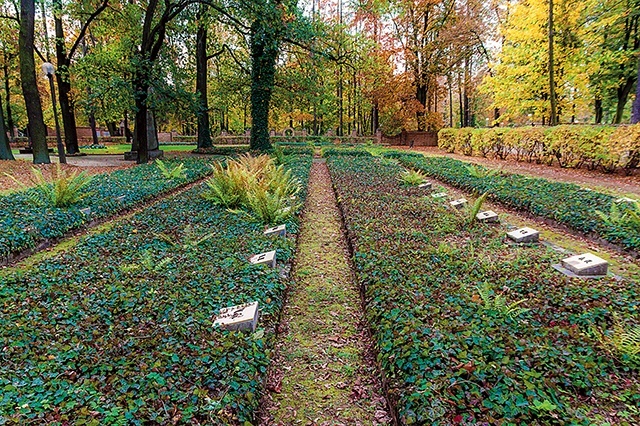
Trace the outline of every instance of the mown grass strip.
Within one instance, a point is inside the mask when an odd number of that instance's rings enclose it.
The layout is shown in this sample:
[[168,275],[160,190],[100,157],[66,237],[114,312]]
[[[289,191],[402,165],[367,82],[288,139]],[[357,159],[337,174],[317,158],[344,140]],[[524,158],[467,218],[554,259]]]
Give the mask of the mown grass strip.
[[275,377],[266,410],[272,424],[363,424],[370,425],[389,424],[385,401],[379,392],[380,388],[375,367],[366,363],[367,341],[361,330],[360,296],[354,282],[341,227],[341,220],[325,163],[312,166],[308,198],[298,241],[294,279],[295,283],[289,294],[282,321],[287,330],[281,337],[273,367]]
[[[168,198],[103,232],[87,236],[71,249],[35,264],[26,270],[17,269],[0,279],[0,418],[4,423],[73,424],[240,424],[252,421],[260,396],[273,342],[273,331],[282,303],[285,281],[277,269],[252,265],[248,261],[249,255],[276,248],[282,264],[292,261],[294,238],[274,239],[263,236],[261,225],[247,222],[244,217],[213,206],[201,197],[202,185],[174,197]],[[259,301],[262,314],[260,329],[252,335],[216,330],[212,324],[220,308],[249,301]],[[286,160],[305,185],[311,157]],[[286,225],[295,233],[298,222],[294,219]]]
[[364,155],[341,156],[336,153],[327,159],[354,252],[357,277],[366,290],[367,315],[379,352],[379,360],[390,383],[389,395],[403,424],[569,424],[584,425],[605,423],[627,425],[640,423],[640,387],[638,358],[613,345],[620,324],[627,332],[639,324],[640,284],[637,280],[616,281],[613,277],[590,282],[569,278],[550,268],[564,256],[540,245],[513,246],[505,242],[503,226],[469,225],[466,216],[427,196],[420,189],[404,187],[396,180],[404,168],[391,161]]

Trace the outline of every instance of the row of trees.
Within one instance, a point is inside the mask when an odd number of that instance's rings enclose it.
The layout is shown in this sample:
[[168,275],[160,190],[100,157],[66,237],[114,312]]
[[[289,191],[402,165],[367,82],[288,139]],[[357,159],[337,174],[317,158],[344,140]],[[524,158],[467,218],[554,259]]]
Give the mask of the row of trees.
[[[371,133],[380,128],[389,135],[405,129],[436,130],[446,125],[463,127],[483,124],[573,121],[622,122],[627,118],[638,74],[640,0],[588,0],[578,3],[567,0],[365,0],[356,4],[322,3],[317,0],[302,6],[291,0],[0,0],[0,59],[4,84],[3,121],[12,137],[15,126],[27,128],[35,150],[35,162],[49,161],[44,142],[45,124],[53,121],[44,80],[36,77],[39,62],[55,62],[66,150],[72,155],[79,149],[75,124],[102,122],[116,135],[122,122],[135,130],[131,143],[140,163],[147,161],[147,111],[152,110],[160,127],[198,133],[198,146],[205,148],[212,145],[212,133],[223,131],[241,132],[251,126],[253,148],[269,148],[268,128],[299,127],[320,135],[333,128],[337,134]],[[0,143],[0,158],[11,157],[7,142]]]

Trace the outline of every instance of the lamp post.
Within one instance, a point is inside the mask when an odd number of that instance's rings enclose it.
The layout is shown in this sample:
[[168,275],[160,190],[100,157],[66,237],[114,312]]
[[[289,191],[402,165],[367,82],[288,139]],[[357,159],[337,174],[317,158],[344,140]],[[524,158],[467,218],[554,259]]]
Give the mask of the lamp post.
[[55,89],[53,79],[55,72],[55,67],[50,62],[46,62],[42,64],[42,70],[48,79],[49,80],[52,102],[55,126],[56,130],[57,146],[59,161],[62,165],[67,163],[66,158],[64,147],[62,143],[60,132],[60,128],[58,118],[56,101],[55,100]]

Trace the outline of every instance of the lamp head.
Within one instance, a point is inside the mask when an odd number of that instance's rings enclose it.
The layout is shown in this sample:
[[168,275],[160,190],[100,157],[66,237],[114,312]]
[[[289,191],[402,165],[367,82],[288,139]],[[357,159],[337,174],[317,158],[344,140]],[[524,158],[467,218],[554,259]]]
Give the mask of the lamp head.
[[44,62],[42,65],[42,69],[43,73],[47,76],[53,76],[55,73],[55,69],[54,65],[49,62]]

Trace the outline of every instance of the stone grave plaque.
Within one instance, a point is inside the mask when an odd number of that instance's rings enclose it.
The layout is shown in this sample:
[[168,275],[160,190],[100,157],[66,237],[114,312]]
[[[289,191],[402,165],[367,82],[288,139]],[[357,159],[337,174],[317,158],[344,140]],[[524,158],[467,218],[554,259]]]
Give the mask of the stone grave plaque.
[[619,204],[620,203],[634,203],[639,201],[640,200],[635,200],[631,198],[627,197],[622,197],[615,200],[615,202]]
[[418,188],[419,188],[427,190],[431,190],[432,188],[432,183],[428,182],[426,182],[419,185],[418,184]]
[[450,202],[450,205],[455,208],[457,209],[461,209],[467,204],[467,200],[465,198],[461,198]]
[[491,210],[487,210],[479,213],[476,215],[476,219],[482,222],[489,223],[499,222],[498,221],[498,217],[497,213],[496,213]]
[[88,216],[92,215],[91,214],[91,208],[89,207],[81,209],[80,210],[80,211],[83,215]]
[[256,328],[258,320],[258,302],[254,302],[241,305],[233,306],[221,309],[219,314],[214,321],[214,325],[219,325],[223,329],[231,331],[247,331],[254,332]]
[[253,264],[265,264],[272,267],[276,267],[276,250],[271,251],[255,255],[250,258],[250,262]]
[[442,199],[447,197],[447,193],[445,192],[438,192],[440,193],[436,193],[432,194],[432,197],[436,199]]
[[269,228],[264,231],[264,235],[267,236],[281,236],[286,237],[286,225],[280,225],[275,227]]
[[122,196],[115,197],[115,200],[119,202],[124,202],[125,198],[125,195],[120,195]]
[[528,227],[524,227],[519,229],[506,233],[509,238],[517,243],[524,243],[539,242],[539,233],[540,232]]
[[608,270],[608,262],[601,258],[590,253],[584,253],[586,254],[576,255],[562,260],[561,265],[564,268],[579,276],[602,276],[607,274]]

